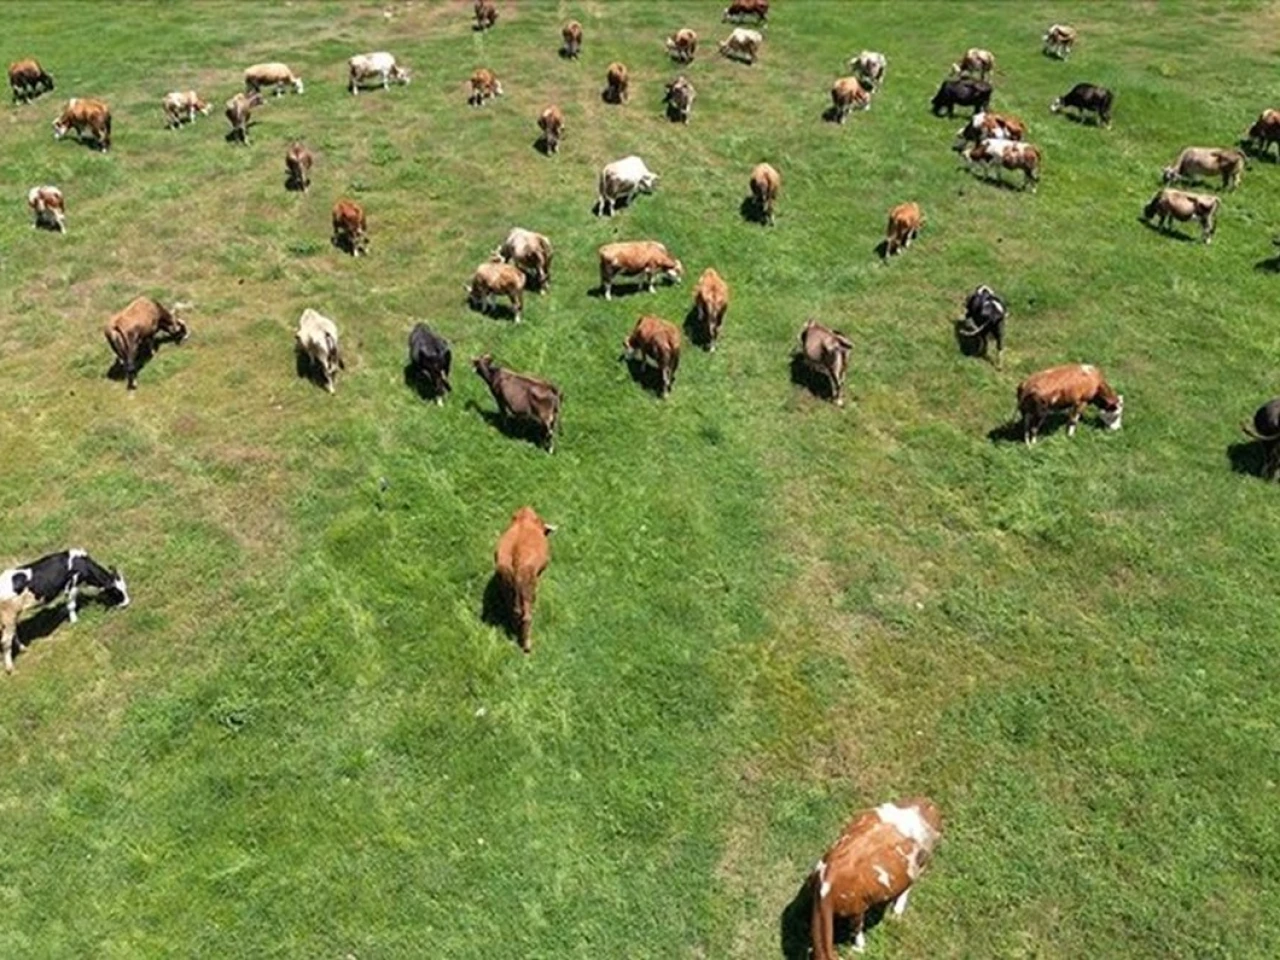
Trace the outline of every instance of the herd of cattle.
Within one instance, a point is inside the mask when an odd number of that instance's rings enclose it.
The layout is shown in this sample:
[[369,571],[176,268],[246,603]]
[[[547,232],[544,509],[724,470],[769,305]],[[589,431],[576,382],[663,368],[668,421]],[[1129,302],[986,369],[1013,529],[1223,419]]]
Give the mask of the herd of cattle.
[[[900,917],[910,891],[942,833],[939,811],[927,798],[915,798],[859,812],[812,872],[812,947],[815,960],[834,960],[833,923],[837,915],[851,920],[855,950],[862,951],[866,918],[888,906]],[[1028,125],[1015,116],[989,111],[995,58],[989,50],[966,50],[930,102],[935,116],[952,116],[957,106],[973,109],[954,146],[970,166],[987,172],[1018,171],[1033,192],[1040,178],[1042,152],[1027,140]],[[124,577],[73,549],[0,573],[0,638],[6,670],[12,673],[19,615],[64,596],[73,623],[78,589],[90,586],[121,607],[129,603]],[[1072,364],[1041,370],[1020,382],[1015,395],[1024,442],[1032,445],[1049,414],[1066,410],[1070,437],[1089,404],[1107,429],[1119,430],[1125,401],[1092,364]],[[553,249],[548,237],[517,226],[475,271],[466,287],[469,306],[488,313],[504,298],[515,323],[523,321],[525,289],[549,290]],[[516,511],[496,546],[494,568],[520,649],[530,652],[532,615],[539,578],[548,566],[550,526],[527,505]],[[1162,174],[1165,185],[1142,210],[1147,221],[1198,221],[1206,244],[1213,236],[1220,198],[1173,189],[1168,184],[1217,176],[1228,191],[1240,185],[1246,156],[1236,148],[1186,148]],[[487,353],[473,359],[473,371],[487,384],[503,420],[526,424],[551,453],[563,408],[562,390],[543,378],[503,368]],[[129,390],[159,342],[185,340],[184,306],[138,297],[108,321],[104,333]],[[680,283],[685,267],[660,241],[644,240],[605,244],[597,250],[601,295],[608,301],[619,278],[637,278],[649,292],[658,278]],[[851,339],[811,318],[801,329],[796,357],[837,406],[843,406]],[[622,343],[624,358],[657,367],[659,396],[670,394],[680,362],[681,328],[656,316],[642,315]],[[304,81],[285,64],[265,62],[244,71],[244,88],[225,103],[231,139],[247,145],[252,111],[263,104],[263,92],[304,94]],[[882,53],[862,50],[832,87],[830,119],[844,125],[853,110],[869,110],[885,83],[888,61]],[[344,363],[336,323],[308,307],[297,324],[296,347],[331,394]],[[451,345],[420,322],[409,332],[409,364],[424,394],[441,404],[451,389]],[[608,216],[654,190],[660,178],[636,155],[605,165],[597,181],[596,215]],[[966,299],[960,333],[981,343],[983,354],[994,339],[997,368],[1002,361],[1008,304],[988,285],[979,285]],[[715,267],[706,268],[693,291],[692,333],[709,350],[714,352],[730,301],[729,287]],[[56,139],[73,130],[105,151],[111,148],[112,112],[101,99],[71,98],[53,124]],[[353,97],[370,85],[410,84],[412,74],[388,52],[374,52],[348,60],[348,90]],[[368,252],[366,211],[355,201],[340,197],[332,209],[333,244],[357,257]],[[891,209],[883,249],[886,260],[909,247],[926,223],[919,204],[907,201]],[[1108,127],[1114,98],[1110,90],[1082,82],[1050,105],[1053,113],[1069,107]],[[1265,446],[1267,476],[1280,471],[1280,397],[1259,409],[1246,432]],[[749,189],[757,220],[772,225],[782,180],[776,168],[763,162],[751,171]],[[66,203],[59,187],[41,184],[27,195],[35,226],[66,232]],[[14,102],[25,102],[55,89],[53,78],[34,60],[22,60],[8,69]],[[176,91],[162,98],[165,126],[179,128],[211,110],[196,91]],[[723,55],[749,64],[757,62],[765,43],[761,30],[736,27],[717,47]],[[1247,131],[1246,146],[1263,155],[1280,140],[1280,112],[1267,109]],[[671,119],[688,124],[697,91],[682,75],[667,85],[664,101]],[[290,189],[309,189],[314,156],[304,144],[292,143],[284,157]],[[564,134],[563,112],[553,103],[537,117],[544,153],[556,154]],[[480,67],[470,78],[468,102],[478,108],[504,92],[494,71]],[[1073,28],[1055,23],[1043,37],[1044,54],[1066,61],[1078,38]],[[769,0],[735,0],[724,12],[723,20],[752,19],[757,28],[768,23]],[[684,27],[666,39],[666,50],[676,63],[691,63],[698,51],[697,32]],[[606,73],[605,101],[625,105],[631,96],[627,66],[612,62]],[[561,56],[576,60],[583,45],[583,26],[574,20],[562,28]],[[474,0],[475,29],[491,30],[500,17],[492,0]]]

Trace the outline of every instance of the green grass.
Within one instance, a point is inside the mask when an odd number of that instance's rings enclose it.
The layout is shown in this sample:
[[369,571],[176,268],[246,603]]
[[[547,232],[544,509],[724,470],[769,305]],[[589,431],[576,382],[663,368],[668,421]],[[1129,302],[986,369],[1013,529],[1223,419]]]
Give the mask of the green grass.
[[[1208,248],[1158,235],[1135,220],[1162,167],[1186,144],[1230,144],[1263,107],[1277,104],[1273,5],[777,3],[761,64],[750,69],[714,57],[721,3],[548,3],[504,3],[496,31],[472,35],[467,4],[114,5],[89,18],[81,4],[44,3],[8,19],[0,54],[39,57],[59,82],[56,95],[3,111],[0,151],[0,545],[12,562],[75,544],[126,570],[135,603],[122,613],[97,609],[31,645],[0,697],[0,957],[753,957],[798,956],[786,912],[809,868],[855,808],[925,792],[943,807],[947,836],[904,921],[871,934],[870,957],[1273,957],[1280,954],[1280,749],[1275,582],[1280,540],[1275,488],[1231,467],[1238,422],[1277,389],[1276,276],[1257,269],[1280,215],[1280,169],[1255,159]],[[996,106],[1025,117],[1047,160],[1038,195],[994,188],[961,172],[948,148],[961,120],[934,120],[925,104],[948,64],[971,44],[997,52]],[[1072,359],[1099,363],[1127,399],[1124,431],[1055,432],[1033,450],[987,437],[1010,418],[1015,383],[1033,370]],[[734,295],[720,352],[687,350],[672,398],[661,403],[632,383],[615,357],[639,311],[682,318],[693,279],[709,264],[723,272]],[[531,658],[480,617],[494,543],[515,507],[528,503],[559,528],[536,614]],[[552,293],[530,298],[522,327],[466,311],[460,284],[514,224],[549,233],[557,249]],[[493,404],[467,361],[484,350],[565,388],[563,435],[553,456],[496,432],[479,413]],[[138,292],[196,303],[189,342],[160,350],[131,397],[106,374],[102,323]],[[659,238],[684,260],[691,283],[608,303],[588,296],[602,242]],[[843,413],[789,383],[787,357],[806,316],[841,326],[857,344]],[[261,109],[248,149],[225,144],[221,108],[247,63],[285,59],[308,86]],[[963,295],[981,281],[1006,293],[1012,312],[1004,371],[958,353],[950,328]],[[456,391],[443,409],[421,403],[401,382],[405,337],[421,318],[454,341]],[[305,305],[337,319],[349,359],[335,398],[295,376],[291,330]],[[886,89],[843,129],[820,121],[831,79],[863,47],[888,53]],[[704,52],[686,71],[700,92],[688,129],[662,121],[663,38],[682,24],[700,30]],[[610,221],[590,216],[598,167],[633,151],[663,176],[658,191]],[[106,157],[49,134],[59,102],[68,95],[104,96],[115,108],[115,147]],[[413,85],[351,99],[343,89],[346,56],[389,48],[416,71]],[[1049,115],[1047,103],[1081,79],[1118,91],[1111,131]],[[356,262],[327,245],[329,205],[345,193],[367,206],[373,255]],[[873,257],[889,206],[917,199],[929,220],[919,244],[887,267]],[[739,218],[749,168],[764,158],[784,177],[777,227],[767,230]],[[31,231],[23,214],[27,188],[55,181],[68,195],[69,234]],[[162,129],[161,95],[194,85],[218,108],[180,132]],[[311,195],[283,191],[285,144],[300,136],[318,153]],[[480,64],[496,68],[509,94],[480,111],[465,107],[465,78]],[[1055,19],[1080,28],[1080,48],[1065,65],[1039,55],[1040,33]],[[568,119],[560,157],[534,152],[537,112],[556,101]],[[632,104],[606,108],[597,96],[613,58],[632,70]],[[587,30],[581,62],[556,58],[560,24],[573,15]]]

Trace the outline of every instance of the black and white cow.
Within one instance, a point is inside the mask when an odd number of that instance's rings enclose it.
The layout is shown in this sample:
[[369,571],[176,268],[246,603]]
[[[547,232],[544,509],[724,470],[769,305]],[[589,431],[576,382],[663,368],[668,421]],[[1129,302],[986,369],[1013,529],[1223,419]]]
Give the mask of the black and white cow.
[[114,597],[117,606],[124,607],[130,603],[124,578],[118,570],[109,570],[96,562],[83,550],[72,549],[43,557],[29,564],[0,572],[0,646],[3,650],[5,671],[13,673],[13,646],[22,647],[16,639],[18,618],[27,610],[50,604],[66,593],[68,619],[74,624],[77,619],[76,603],[78,591],[82,586],[101,590],[104,596]]
[[438,405],[443,405],[445,394],[451,391],[449,376],[451,368],[451,349],[448,341],[421,323],[416,323],[409,336],[409,362],[412,374],[420,384],[424,384],[430,391]]
[[995,340],[997,349],[996,367],[1002,366],[1004,324],[1007,314],[1007,308],[1002,298],[988,286],[982,284],[968,296],[965,305],[965,326],[960,326],[960,332],[964,337],[980,339],[984,356],[987,352],[990,338]]

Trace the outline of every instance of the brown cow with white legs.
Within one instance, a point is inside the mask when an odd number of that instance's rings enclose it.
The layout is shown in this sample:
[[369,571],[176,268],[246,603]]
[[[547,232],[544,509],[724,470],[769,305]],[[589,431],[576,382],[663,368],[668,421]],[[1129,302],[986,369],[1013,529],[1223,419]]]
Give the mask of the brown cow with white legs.
[[694,30],[687,28],[682,28],[666,39],[665,46],[668,54],[679,63],[689,63],[694,59],[698,43],[698,35]]
[[801,362],[812,371],[827,379],[833,401],[837,407],[844,407],[844,386],[848,363],[848,355],[852,348],[852,342],[842,333],[810,319],[806,323],[799,336],[801,348],[799,355]]
[[907,202],[894,207],[889,214],[883,251],[883,257],[887,259],[908,247],[915,240],[925,223],[925,219],[918,204],[914,202]]
[[657,367],[660,379],[660,397],[666,397],[672,389],[674,377],[679,365],[682,338],[678,327],[656,316],[646,315],[640,317],[632,331],[623,341],[623,356],[627,361],[651,362]]
[[613,62],[607,67],[606,86],[602,96],[606,102],[617,104],[626,104],[629,99],[629,74],[625,65],[619,62]]
[[487,384],[504,421],[521,421],[534,424],[541,435],[541,442],[549,454],[554,450],[554,435],[558,427],[563,396],[559,388],[548,381],[525,374],[517,373],[494,364],[491,355],[485,354],[472,361],[475,371]]
[[1194,219],[1200,223],[1202,230],[1202,241],[1209,245],[1216,230],[1216,218],[1221,202],[1220,198],[1210,194],[1199,194],[1166,188],[1156,193],[1143,210],[1142,219],[1149,222],[1155,219],[1160,230],[1167,231],[1170,219],[1185,222]]
[[1035,443],[1040,429],[1049,414],[1055,410],[1068,409],[1068,437],[1074,436],[1075,429],[1085,408],[1091,404],[1099,408],[1099,418],[1108,430],[1120,430],[1125,399],[1112,389],[1098,368],[1089,364],[1071,364],[1043,370],[1028,377],[1017,387],[1017,411],[1021,418],[1024,442],[1029,446]]
[[562,42],[561,55],[568,59],[575,59],[579,58],[583,37],[583,27],[577,20],[571,20],[562,27]]
[[509,298],[515,324],[522,322],[523,297],[526,284],[525,274],[519,267],[503,262],[499,259],[482,263],[475,270],[470,284],[464,286],[468,294],[468,305],[488,315],[496,306],[496,298],[501,295]]
[[259,93],[255,92],[251,94],[238,93],[226,102],[225,113],[227,119],[231,126],[230,139],[248,145],[250,141],[248,131],[250,125],[252,109],[262,105],[263,101]]
[[847,76],[836,80],[831,89],[834,117],[839,124],[844,124],[850,112],[855,108],[863,110],[870,110],[871,100],[869,93],[862,87],[857,77]]
[[310,173],[314,160],[313,155],[301,142],[294,142],[288,149],[285,159],[289,187],[307,193],[311,180]]
[[1181,152],[1173,164],[1164,168],[1162,172],[1163,181],[1168,184],[1180,181],[1200,180],[1210,176],[1221,176],[1223,189],[1233,190],[1238,186],[1243,174],[1246,161],[1244,154],[1237,150],[1214,148],[1188,147]]
[[542,138],[544,150],[548,155],[558,153],[559,142],[563,134],[564,126],[564,118],[561,109],[556,105],[550,105],[539,115],[538,126],[543,134]]
[[495,574],[507,604],[512,626],[516,631],[522,652],[531,653],[531,623],[539,580],[549,564],[549,549],[548,538],[557,528],[545,523],[532,508],[525,506],[516,511],[509,526],[500,538],[495,551]]
[[51,185],[33,187],[28,193],[28,203],[34,217],[33,228],[47,226],[65,234],[65,202],[61,189]]
[[162,101],[162,109],[165,116],[166,128],[175,129],[179,128],[185,123],[194,122],[196,114],[208,116],[211,106],[193,90],[187,91],[176,91],[168,93]]
[[361,205],[349,199],[343,198],[337,201],[332,210],[333,243],[340,248],[356,256],[367,254],[368,242],[367,223],[365,213]]
[[645,289],[652,294],[655,276],[661,275],[678,284],[683,276],[683,266],[680,260],[671,256],[663,244],[653,241],[631,241],[604,245],[598,250],[601,286],[605,300],[611,300],[614,279],[620,276],[643,276]]
[[470,79],[471,94],[468,99],[469,104],[473,106],[482,106],[487,100],[504,94],[502,86],[496,75],[487,68],[478,68],[473,73]]
[[104,329],[105,337],[123,370],[129,391],[136,388],[136,376],[141,366],[157,349],[160,335],[164,335],[170,342],[181,343],[188,334],[187,328],[178,315],[188,304],[175,304],[172,311],[150,297],[140,296],[131,301],[124,309],[112,317]]
[[245,93],[256,93],[267,87],[272,88],[275,96],[280,96],[290,89],[299,94],[304,93],[304,82],[287,65],[278,62],[255,64],[244,71]]
[[694,291],[694,309],[699,333],[710,352],[714,352],[729,302],[729,290],[727,284],[714,268],[708,267],[701,276]]
[[761,221],[768,225],[774,224],[774,209],[780,190],[780,176],[777,170],[767,163],[761,163],[752,169],[749,184],[751,195],[757,214]]
[[109,106],[103,101],[87,98],[70,98],[58,119],[53,122],[54,138],[61,139],[71,128],[76,131],[77,138],[83,141],[86,129],[90,132],[98,146],[104,152],[109,150],[111,142],[112,120]]

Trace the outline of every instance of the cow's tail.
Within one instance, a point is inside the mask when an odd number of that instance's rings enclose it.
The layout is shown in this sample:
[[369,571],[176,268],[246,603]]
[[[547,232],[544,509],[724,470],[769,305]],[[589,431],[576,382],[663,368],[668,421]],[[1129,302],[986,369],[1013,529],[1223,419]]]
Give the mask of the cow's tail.
[[104,125],[105,134],[103,141],[103,146],[104,150],[109,149],[111,145],[112,129],[112,116],[108,113],[105,118]]

